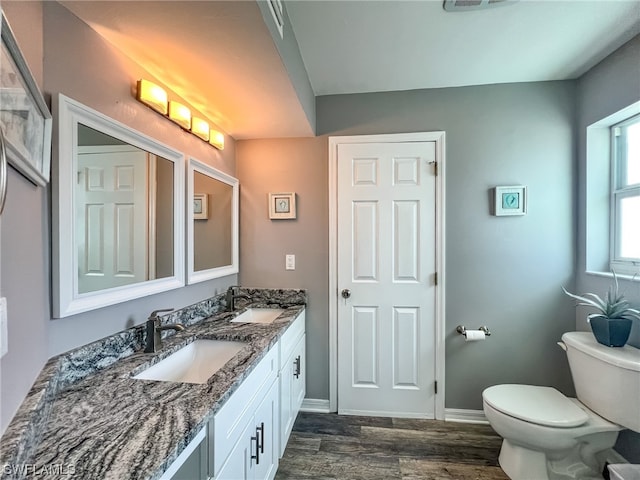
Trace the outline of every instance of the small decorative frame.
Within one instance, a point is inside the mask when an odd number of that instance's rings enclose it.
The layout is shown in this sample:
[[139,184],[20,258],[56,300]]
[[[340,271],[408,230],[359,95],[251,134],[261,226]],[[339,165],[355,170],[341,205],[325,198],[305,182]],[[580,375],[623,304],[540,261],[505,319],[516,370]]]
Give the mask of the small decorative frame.
[[270,219],[296,219],[296,196],[295,192],[290,192],[288,193],[269,193],[269,215]]
[[527,186],[498,186],[494,188],[494,216],[508,216],[525,215],[527,212]]
[[0,128],[3,132],[7,159],[17,170],[36,185],[44,186],[49,182],[50,172],[52,116],[19,48],[3,12],[0,27],[1,46],[0,51]]
[[208,194],[194,194],[193,205],[193,216],[194,220],[208,220]]

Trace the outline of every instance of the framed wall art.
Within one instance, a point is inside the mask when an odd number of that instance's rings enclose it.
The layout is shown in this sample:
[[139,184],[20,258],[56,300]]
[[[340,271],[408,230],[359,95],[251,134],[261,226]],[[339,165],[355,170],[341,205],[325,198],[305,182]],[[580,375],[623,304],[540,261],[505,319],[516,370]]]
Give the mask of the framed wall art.
[[208,219],[208,194],[194,194],[193,205],[193,216],[194,220],[204,220]]
[[288,193],[269,193],[269,219],[296,219],[296,195],[293,191]]
[[494,188],[494,203],[493,208],[495,216],[504,216],[525,215],[527,211],[527,190],[526,186],[498,186]]
[[9,163],[36,185],[44,186],[49,182],[50,172],[52,116],[20,50],[5,16],[2,11],[0,29],[1,44],[0,53],[0,128],[3,132],[6,156]]

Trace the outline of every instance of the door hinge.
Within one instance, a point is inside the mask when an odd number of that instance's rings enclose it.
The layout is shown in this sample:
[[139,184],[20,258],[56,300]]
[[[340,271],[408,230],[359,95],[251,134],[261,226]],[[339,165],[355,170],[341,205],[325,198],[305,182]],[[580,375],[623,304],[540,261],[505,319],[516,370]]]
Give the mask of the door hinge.
[[614,127],[613,132],[614,130],[614,137],[616,137],[620,136],[622,132],[620,127]]
[[429,165],[433,165],[434,171],[434,175],[437,176],[438,174],[438,162],[434,161],[430,161],[429,164]]
[[434,274],[434,284],[437,285],[438,285],[438,274],[436,271]]
[[434,382],[434,394],[437,394],[438,392],[438,384],[437,380],[435,381]]

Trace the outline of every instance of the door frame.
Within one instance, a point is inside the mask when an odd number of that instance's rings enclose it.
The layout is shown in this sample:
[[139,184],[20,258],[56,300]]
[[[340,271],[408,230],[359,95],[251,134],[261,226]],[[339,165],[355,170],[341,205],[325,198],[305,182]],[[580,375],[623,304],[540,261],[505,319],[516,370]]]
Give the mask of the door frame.
[[408,133],[346,136],[329,136],[329,163],[328,168],[329,182],[329,410],[337,413],[338,401],[338,389],[337,320],[338,316],[337,253],[337,174],[338,144],[366,143],[435,142],[437,173],[435,178],[436,184],[435,240],[437,281],[435,305],[435,376],[439,390],[435,398],[435,418],[443,421],[445,416],[445,263],[445,132],[441,131]]

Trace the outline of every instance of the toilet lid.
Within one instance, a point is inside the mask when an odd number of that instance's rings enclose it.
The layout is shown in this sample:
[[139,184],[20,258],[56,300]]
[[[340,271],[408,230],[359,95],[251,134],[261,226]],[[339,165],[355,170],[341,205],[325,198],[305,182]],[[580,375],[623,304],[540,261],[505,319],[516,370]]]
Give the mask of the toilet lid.
[[532,423],[544,426],[557,427],[573,427],[581,425],[588,420],[588,414],[557,390],[551,387],[510,384],[491,386],[483,391],[483,400],[491,407],[507,415]]

